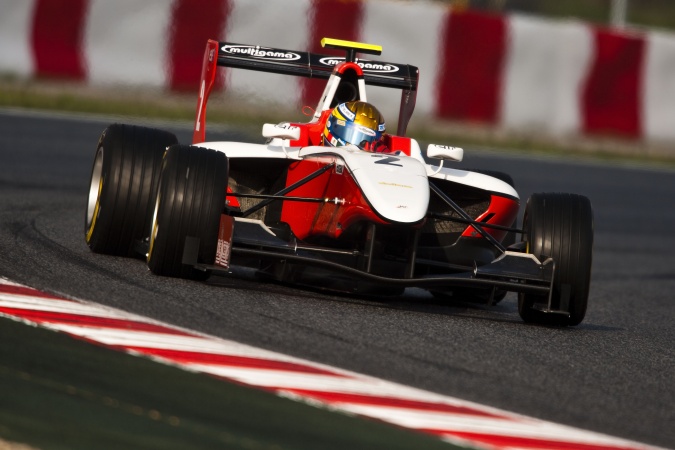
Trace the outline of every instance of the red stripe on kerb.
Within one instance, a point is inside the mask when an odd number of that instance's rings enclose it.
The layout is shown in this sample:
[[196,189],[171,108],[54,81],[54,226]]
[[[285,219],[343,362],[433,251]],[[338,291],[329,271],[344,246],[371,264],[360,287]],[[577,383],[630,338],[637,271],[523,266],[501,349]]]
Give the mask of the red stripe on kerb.
[[67,1],[55,0],[37,0],[34,11],[31,37],[36,76],[67,78],[81,80],[86,78],[86,63],[84,59],[82,45],[88,7],[88,0],[71,0]]
[[621,34],[607,30],[594,29],[596,55],[584,87],[582,102],[583,106],[584,132],[592,134],[615,134],[635,138],[642,136],[641,115],[641,101],[642,69],[645,51],[645,40],[643,36]]
[[390,407],[429,412],[438,412],[503,419],[505,416],[493,414],[468,407],[456,406],[444,403],[413,400],[380,396],[354,394],[296,389],[280,388],[279,391],[291,392],[300,396],[317,399],[329,404],[343,403],[373,406]]
[[164,358],[182,364],[206,364],[210,365],[284,371],[310,374],[327,375],[332,377],[349,378],[349,377],[330,371],[306,365],[284,361],[270,360],[261,358],[185,351],[140,347],[124,347],[125,349],[148,355]]
[[[330,55],[344,56],[345,52],[336,50],[323,48],[320,42],[322,38],[326,37],[359,42],[361,25],[364,12],[364,7],[361,1],[351,0],[313,0],[308,17],[310,31],[309,42],[309,52]],[[326,80],[306,79],[301,79],[302,91],[302,104],[314,107],[318,102],[326,84]]]
[[48,294],[42,292],[28,287],[0,284],[0,293],[3,293],[27,297],[35,297],[53,300],[72,302],[72,301],[61,298]]
[[[210,39],[220,41],[223,35],[227,19],[232,9],[231,0],[202,0],[198,2],[187,0],[178,0],[173,4],[169,43],[169,81],[171,89],[182,91],[196,91],[199,86],[204,50],[207,40]],[[217,77],[215,87],[219,89],[223,86],[224,77]]]
[[89,327],[119,329],[185,336],[192,336],[192,335],[178,330],[159,325],[129,320],[65,313],[14,308],[8,308],[0,307],[0,312],[25,319],[37,323],[48,323],[79,326],[80,327]]
[[437,113],[439,117],[483,123],[496,124],[500,108],[503,65],[505,52],[506,34],[505,18],[467,11],[465,12],[453,12],[447,15],[443,36],[439,77],[437,83],[439,90]]
[[490,445],[499,448],[513,448],[545,450],[627,450],[638,449],[637,447],[623,446],[604,444],[591,444],[580,442],[574,442],[570,440],[559,440],[540,438],[531,438],[490,434],[484,433],[454,432],[449,432],[445,430],[420,429],[420,431],[443,437],[444,436],[458,438],[474,442]]

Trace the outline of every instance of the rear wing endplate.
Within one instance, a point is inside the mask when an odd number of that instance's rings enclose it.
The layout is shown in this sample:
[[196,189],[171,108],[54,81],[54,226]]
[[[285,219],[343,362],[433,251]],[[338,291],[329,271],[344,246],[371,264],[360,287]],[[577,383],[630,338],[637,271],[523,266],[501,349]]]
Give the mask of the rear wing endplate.
[[[204,141],[205,114],[206,104],[215,80],[217,66],[244,69],[311,78],[329,79],[335,66],[345,61],[345,57],[319,54],[251,45],[208,40],[207,44],[202,72],[198,107],[193,140],[195,143]],[[413,65],[391,63],[357,58],[355,62],[361,67],[366,85],[402,89],[401,104],[397,134],[403,136],[414,109],[419,76],[419,69]]]

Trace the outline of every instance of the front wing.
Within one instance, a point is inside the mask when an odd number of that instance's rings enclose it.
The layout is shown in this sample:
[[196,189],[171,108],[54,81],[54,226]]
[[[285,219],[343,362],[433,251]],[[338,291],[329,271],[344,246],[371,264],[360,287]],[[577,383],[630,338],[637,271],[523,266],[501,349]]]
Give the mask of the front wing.
[[[566,311],[551,309],[552,286],[555,273],[555,262],[549,258],[541,261],[533,255],[517,251],[507,251],[491,263],[479,266],[467,267],[456,266],[445,275],[394,278],[374,274],[330,260],[326,255],[335,254],[341,250],[307,245],[293,239],[287,241],[272,234],[261,221],[237,221],[232,240],[231,254],[235,257],[244,257],[276,262],[286,262],[347,275],[354,278],[385,286],[432,288],[451,288],[456,287],[496,289],[540,295],[544,299],[548,298],[548,302],[543,302],[541,308],[544,312],[567,314]],[[183,263],[191,266],[200,271],[209,272],[214,275],[228,276],[232,272],[226,267],[198,263],[195,250],[199,248],[198,240],[187,239],[185,246]],[[357,256],[355,251],[350,250],[343,253],[353,256]]]

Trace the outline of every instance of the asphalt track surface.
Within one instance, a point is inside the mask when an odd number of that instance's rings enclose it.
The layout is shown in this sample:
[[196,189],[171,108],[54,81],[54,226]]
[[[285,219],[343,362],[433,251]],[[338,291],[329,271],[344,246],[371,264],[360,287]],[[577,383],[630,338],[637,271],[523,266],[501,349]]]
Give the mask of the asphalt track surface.
[[[98,136],[110,120],[6,111],[0,111],[0,276],[47,291],[96,302],[221,337],[535,417],[665,447],[675,448],[675,202],[675,170],[469,151],[460,167],[500,170],[512,174],[523,203],[532,192],[554,191],[580,193],[591,198],[595,213],[595,244],[590,304],[585,321],[578,327],[564,329],[527,325],[518,318],[514,293],[494,308],[468,304],[449,304],[433,299],[422,290],[407,290],[404,296],[391,299],[362,298],[321,293],[247,279],[216,278],[203,283],[152,276],[142,261],[92,254],[84,243],[83,220],[90,171]],[[208,139],[245,139],[240,135],[222,130],[208,135]],[[191,141],[187,127],[161,126],[177,133],[181,142]]]

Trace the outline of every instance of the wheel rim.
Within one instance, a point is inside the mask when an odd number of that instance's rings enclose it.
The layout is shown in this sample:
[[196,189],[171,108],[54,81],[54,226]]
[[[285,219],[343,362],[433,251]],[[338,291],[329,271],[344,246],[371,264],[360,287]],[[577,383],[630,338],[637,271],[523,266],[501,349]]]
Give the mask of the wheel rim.
[[146,260],[149,262],[151,258],[155,240],[158,232],[158,227],[157,218],[160,201],[160,195],[158,191],[155,203],[152,220],[151,231],[149,239],[149,244],[148,253],[146,256]]
[[102,175],[104,150],[103,147],[99,147],[96,154],[91,177],[87,206],[86,225],[86,240],[88,243],[91,239],[100,210],[100,200],[103,184],[103,179]]

